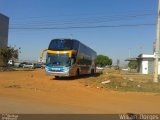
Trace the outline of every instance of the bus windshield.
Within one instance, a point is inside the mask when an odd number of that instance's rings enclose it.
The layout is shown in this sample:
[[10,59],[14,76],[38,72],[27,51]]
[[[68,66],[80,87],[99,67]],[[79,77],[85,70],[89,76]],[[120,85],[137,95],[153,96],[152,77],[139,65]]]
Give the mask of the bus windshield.
[[46,63],[47,66],[64,66],[68,67],[70,65],[70,61],[69,56],[68,54],[48,54],[47,60]]
[[69,50],[73,49],[73,41],[67,39],[63,40],[59,39],[55,39],[53,40],[52,40],[50,44],[48,49],[51,50]]

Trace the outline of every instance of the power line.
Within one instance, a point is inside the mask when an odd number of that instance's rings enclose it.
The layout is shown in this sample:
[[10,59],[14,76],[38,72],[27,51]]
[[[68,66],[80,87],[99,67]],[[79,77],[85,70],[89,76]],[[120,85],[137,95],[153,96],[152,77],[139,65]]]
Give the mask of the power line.
[[[47,18],[51,18],[55,17],[53,18],[57,17],[61,17],[61,15],[54,15],[52,16],[35,16],[24,18],[26,17],[15,18],[13,19],[18,19],[18,21],[23,20],[21,21],[28,19],[26,20],[32,19],[36,19]],[[137,13],[141,13],[145,14],[147,12],[148,13],[152,13],[157,14],[153,11],[155,10],[148,9],[141,11],[133,10],[135,11],[125,11],[125,15],[126,13],[130,15],[133,14]],[[94,16],[94,14],[89,14],[91,13],[87,14],[89,13],[79,13],[81,14],[74,15],[74,17],[75,17],[79,16],[77,17],[82,16],[88,16],[86,17],[90,16]],[[113,16],[122,16],[122,13],[121,15],[116,13],[120,11],[118,11],[116,12],[112,13],[114,12],[111,13],[116,15]],[[73,16],[73,14],[69,14],[71,15],[63,15],[63,17],[73,17]],[[108,17],[113,17],[109,15]]]
[[[121,25],[105,25],[104,23],[111,22],[119,21],[123,20],[131,20],[129,21],[130,23],[132,18],[133,21],[133,18],[146,17],[156,15],[153,13],[144,13],[142,14],[136,14],[124,15],[106,16],[102,16],[91,18],[90,17],[84,18],[80,18],[76,20],[77,19],[67,19],[69,20],[64,19],[61,21],[52,20],[40,21],[42,20],[36,21],[30,21],[28,24],[27,22],[25,23],[12,24],[10,25],[10,29],[19,30],[38,30],[61,29],[74,29],[91,28],[110,28],[127,27],[135,27],[148,26],[152,26],[156,24],[137,24]],[[139,22],[142,19],[138,19]],[[101,25],[102,23],[104,24],[102,25]],[[144,21],[144,18],[143,19]]]
[[[104,25],[104,24],[108,22],[112,22],[124,20],[126,21],[126,20],[130,20],[129,23],[130,22],[132,21],[129,19],[131,19],[139,17],[142,17],[154,15],[155,14],[139,14],[135,15],[119,16],[112,16],[111,18],[107,17],[108,18],[102,17],[100,17],[92,19],[84,20],[86,19],[79,21],[73,20],[73,21],[71,20],[67,22],[58,23],[54,22],[49,22],[51,21],[39,23],[27,24],[28,23],[24,24],[10,25],[11,30],[12,29],[16,29],[16,30],[20,29],[27,30],[35,30],[42,29],[40,30],[55,29],[70,29],[91,28],[99,28],[116,27],[121,27],[121,24],[120,26],[118,25]],[[122,24],[122,27],[136,27],[136,25],[127,25],[123,26]],[[145,26],[150,26],[148,25],[144,24],[142,25]],[[103,24],[103,25],[99,25],[102,24]]]
[[92,17],[87,18],[79,19],[81,18],[73,19],[67,19],[69,20],[64,19],[61,21],[62,20],[57,20],[57,22],[54,18],[54,20],[49,20],[41,21],[43,20],[35,21],[31,21],[23,23],[18,22],[20,23],[11,24],[12,26],[17,25],[38,25],[45,24],[43,25],[47,24],[52,25],[57,24],[55,25],[59,24],[58,25],[70,24],[83,23],[83,24],[88,23],[104,22],[110,22],[122,20],[126,20],[131,18],[144,17],[156,15],[152,13],[148,13],[146,14],[140,14],[132,15],[128,15],[122,16],[124,15],[118,16],[112,16],[108,17],[104,16],[91,18]]
[[157,24],[150,24],[146,23],[148,24],[132,24],[128,25],[130,24],[126,25],[106,25],[92,26],[76,26],[62,27],[16,27],[18,28],[14,27],[9,28],[9,29],[16,30],[43,30],[58,29],[78,29],[87,28],[85,29],[90,28],[113,28],[128,27],[137,27],[150,26],[154,26]]

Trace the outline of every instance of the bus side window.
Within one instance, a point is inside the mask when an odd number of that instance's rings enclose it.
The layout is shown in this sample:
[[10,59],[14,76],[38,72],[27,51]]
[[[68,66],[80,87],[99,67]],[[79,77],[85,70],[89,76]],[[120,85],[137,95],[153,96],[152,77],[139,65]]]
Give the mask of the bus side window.
[[79,42],[78,41],[74,41],[73,44],[73,48],[74,50],[78,50],[79,48]]

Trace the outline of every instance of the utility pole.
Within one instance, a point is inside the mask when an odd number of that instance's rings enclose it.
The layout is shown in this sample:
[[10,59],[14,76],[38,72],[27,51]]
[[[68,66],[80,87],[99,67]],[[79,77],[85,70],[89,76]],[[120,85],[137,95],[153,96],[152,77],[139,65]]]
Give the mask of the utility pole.
[[160,35],[160,29],[159,31],[160,27],[160,0],[158,0],[158,12],[157,25],[157,29],[156,36],[155,45],[154,58],[155,56],[154,63],[154,77],[153,82],[157,83],[158,81],[158,68],[159,54],[159,41],[160,37],[159,39]]

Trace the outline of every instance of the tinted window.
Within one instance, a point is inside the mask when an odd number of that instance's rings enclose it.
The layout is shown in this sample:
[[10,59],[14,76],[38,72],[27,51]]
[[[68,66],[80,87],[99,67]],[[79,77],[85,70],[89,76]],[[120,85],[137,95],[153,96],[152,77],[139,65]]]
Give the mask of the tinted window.
[[55,39],[51,41],[48,49],[51,50],[69,50],[73,49],[73,41],[71,40],[65,39],[63,40],[59,39]]
[[78,50],[79,48],[79,41],[77,41],[75,40],[73,44],[73,48],[74,50]]
[[47,64],[49,66],[69,66],[70,64],[70,60],[68,54],[48,54],[47,61],[46,65]]

